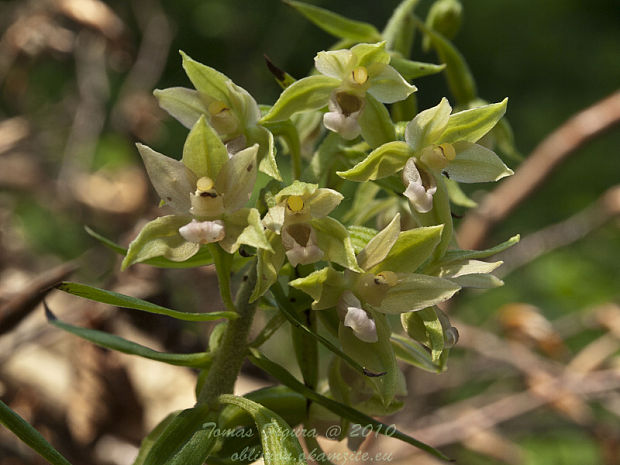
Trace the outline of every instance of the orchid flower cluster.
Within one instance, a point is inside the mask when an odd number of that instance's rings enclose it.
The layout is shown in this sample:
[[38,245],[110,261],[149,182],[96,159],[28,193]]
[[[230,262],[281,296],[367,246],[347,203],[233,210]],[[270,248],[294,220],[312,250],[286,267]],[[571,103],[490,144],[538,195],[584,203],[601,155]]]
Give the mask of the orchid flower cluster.
[[[260,438],[250,446],[259,449],[268,463],[305,463],[305,461],[270,461],[276,442],[289,451],[302,451],[286,430],[300,422],[321,432],[331,425],[365,421],[380,432],[382,425],[370,416],[393,413],[402,407],[407,391],[399,361],[436,373],[445,369],[449,349],[457,342],[459,333],[439,307],[464,288],[493,288],[503,283],[490,273],[502,263],[483,260],[515,243],[516,237],[485,251],[460,250],[453,234],[453,206],[473,205],[458,184],[493,182],[513,173],[493,150],[501,136],[507,100],[487,105],[475,97],[473,84],[460,55],[436,29],[438,9],[425,25],[411,13],[416,1],[404,0],[382,34],[369,24],[349,20],[317,7],[291,1],[291,5],[315,23],[343,39],[334,49],[317,53],[311,75],[296,80],[269,61],[269,67],[283,91],[273,105],[258,105],[253,97],[224,74],[181,53],[183,67],[194,88],[177,87],[154,91],[161,107],[189,130],[184,146],[171,157],[138,143],[138,149],[160,202],[162,214],[145,225],[127,249],[121,268],[144,262],[167,266],[200,266],[214,263],[227,312],[213,313],[230,320],[214,327],[206,354],[165,359],[200,368],[196,406],[168,419],[141,451],[142,463],[164,463],[159,455],[165,452],[180,457],[219,457],[215,463],[229,463],[237,443],[215,438],[198,425],[210,417],[219,428],[239,424],[239,408],[254,419]],[[282,325],[290,324],[293,346],[303,383],[258,350]],[[417,77],[445,71],[458,108],[442,97],[435,106],[417,112]],[[278,379],[284,385],[238,397],[229,394],[245,358]],[[438,65],[408,60],[414,28],[420,29],[445,63]],[[266,323],[252,342],[247,340],[256,310],[264,312]],[[399,432],[400,438],[437,454],[433,449]],[[239,285],[236,301],[231,296],[231,282]],[[174,439],[179,442],[174,448],[156,445]],[[325,346],[331,355],[323,357],[317,346]],[[148,312],[152,305],[132,306]],[[166,311],[169,316],[180,317],[181,312]],[[198,313],[182,318],[200,320]]]

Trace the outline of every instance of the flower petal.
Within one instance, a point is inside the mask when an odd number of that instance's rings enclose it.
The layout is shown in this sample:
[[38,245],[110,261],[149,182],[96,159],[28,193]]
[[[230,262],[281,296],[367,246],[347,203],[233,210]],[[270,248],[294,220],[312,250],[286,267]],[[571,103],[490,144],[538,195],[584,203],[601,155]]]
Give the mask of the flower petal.
[[368,92],[379,101],[385,103],[392,103],[403,100],[418,89],[414,86],[409,84],[395,69],[386,64],[381,71],[369,78],[370,87],[368,88]]
[[402,178],[407,187],[403,194],[407,197],[415,210],[421,213],[429,212],[432,208],[433,204],[433,196],[437,189],[434,179],[432,175],[427,176],[429,182],[425,183],[422,177],[422,173],[418,169],[416,163],[416,159],[412,157],[407,162],[403,171]]
[[320,73],[326,76],[343,80],[353,68],[353,53],[347,49],[342,50],[328,51],[320,51],[315,57],[315,66]]
[[191,222],[179,228],[179,232],[183,238],[189,242],[203,244],[221,241],[225,236],[225,228],[224,224],[221,220],[197,222],[194,218]]
[[471,183],[496,181],[502,178],[513,174],[512,170],[506,166],[503,162],[493,151],[479,145],[467,142],[460,142],[453,144],[456,151],[456,158],[447,165],[445,170],[453,181]]
[[342,295],[338,305],[339,309],[342,308],[345,314],[344,319],[344,325],[351,328],[356,337],[365,342],[370,343],[374,343],[378,341],[377,330],[375,321],[369,317],[367,312],[361,308],[361,303],[349,290]]
[[256,180],[257,170],[257,162],[256,157],[258,149],[258,143],[235,154],[221,170],[217,177],[215,184],[216,190],[224,199],[224,207],[229,212],[233,212],[242,207],[248,202]]

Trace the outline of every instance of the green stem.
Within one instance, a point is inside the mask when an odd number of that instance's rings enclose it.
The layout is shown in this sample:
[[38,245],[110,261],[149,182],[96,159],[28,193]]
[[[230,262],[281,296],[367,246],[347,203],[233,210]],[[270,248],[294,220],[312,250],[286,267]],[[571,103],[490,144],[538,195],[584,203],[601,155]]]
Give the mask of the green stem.
[[239,318],[228,322],[222,341],[215,354],[213,362],[198,397],[198,403],[217,404],[219,395],[232,393],[234,385],[244,360],[248,352],[248,336],[256,308],[256,303],[249,302],[253,290],[256,283],[256,266],[253,262],[237,294],[235,304]]

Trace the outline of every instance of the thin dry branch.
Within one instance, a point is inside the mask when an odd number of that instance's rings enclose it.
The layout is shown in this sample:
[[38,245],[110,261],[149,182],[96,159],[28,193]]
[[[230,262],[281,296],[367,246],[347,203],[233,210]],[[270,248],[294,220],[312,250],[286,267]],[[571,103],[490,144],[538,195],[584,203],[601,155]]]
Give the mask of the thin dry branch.
[[574,116],[544,139],[516,171],[515,175],[503,182],[483,199],[479,207],[469,212],[462,221],[459,230],[459,241],[462,248],[467,249],[480,248],[490,230],[499,222],[505,218],[537,188],[551,173],[564,160],[587,142],[620,122],[620,92],[616,92]]

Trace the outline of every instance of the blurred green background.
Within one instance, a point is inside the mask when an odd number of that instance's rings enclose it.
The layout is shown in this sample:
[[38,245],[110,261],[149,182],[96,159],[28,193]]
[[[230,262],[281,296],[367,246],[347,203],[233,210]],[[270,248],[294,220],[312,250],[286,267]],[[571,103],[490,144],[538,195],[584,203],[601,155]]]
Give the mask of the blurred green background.
[[[15,0],[0,2],[0,279],[0,294],[11,295],[11,283],[21,283],[65,261],[81,257],[97,243],[82,230],[85,224],[125,244],[132,236],[137,218],[152,218],[155,196],[145,179],[133,144],[139,140],[168,155],[179,154],[187,130],[160,111],[150,93],[154,87],[189,86],[177,50],[183,50],[195,59],[220,70],[250,92],[259,103],[272,104],[280,91],[264,64],[263,54],[295,77],[303,77],[311,69],[315,52],[329,48],[335,41],[279,0],[138,0],[105,2],[110,9],[87,9],[98,1],[41,1]],[[464,24],[454,43],[465,56],[476,79],[480,98],[494,102],[509,96],[508,115],[519,151],[527,156],[541,140],[576,113],[619,90],[620,78],[620,8],[616,0],[502,0],[464,0]],[[617,215],[576,241],[522,266],[505,277],[506,287],[461,297],[450,311],[457,319],[498,333],[502,326],[497,309],[509,303],[529,303],[548,320],[564,319],[571,314],[586,314],[598,306],[620,300],[620,241]],[[487,242],[494,245],[515,234],[528,235],[572,216],[592,204],[620,180],[620,132],[617,126],[576,151],[513,214],[494,229]],[[522,463],[579,465],[613,463],[595,430],[555,416],[540,412],[516,423],[507,435],[526,452]],[[310,1],[354,19],[371,22],[381,29],[399,1]],[[106,279],[118,269],[113,256],[97,247],[76,278],[93,281]],[[420,108],[432,107],[448,92],[442,74],[416,80]],[[572,355],[602,335],[601,328],[568,330],[563,342]],[[442,404],[482,392],[491,384],[489,380],[453,389],[435,402]],[[451,453],[463,464],[505,463],[465,447],[455,446]],[[619,436],[619,417],[594,404],[596,418]],[[437,62],[434,53],[422,53],[417,39],[413,60]],[[484,194],[479,185],[466,191],[476,200]],[[424,18],[431,2],[421,1],[417,13]],[[165,282],[180,284],[166,271]],[[455,360],[468,355],[455,350]],[[519,162],[506,160],[515,169]],[[611,450],[620,450],[617,441]]]

